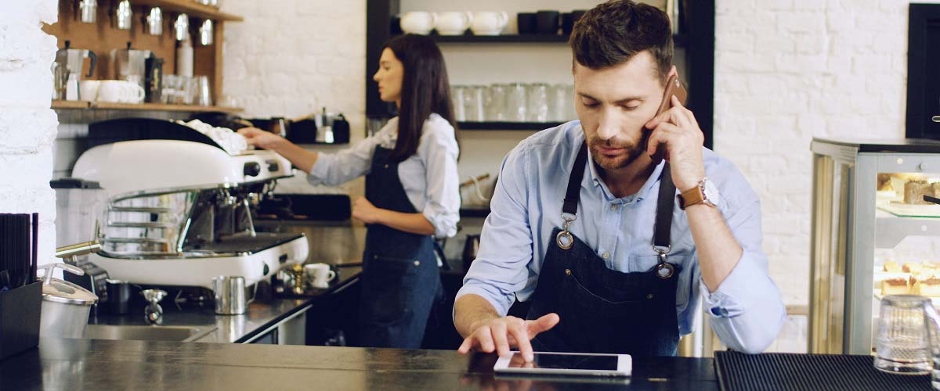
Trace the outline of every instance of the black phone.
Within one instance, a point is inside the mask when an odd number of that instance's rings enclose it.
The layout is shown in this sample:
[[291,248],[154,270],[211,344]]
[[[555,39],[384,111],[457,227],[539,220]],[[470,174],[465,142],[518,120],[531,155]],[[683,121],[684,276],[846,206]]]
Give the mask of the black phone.
[[[672,107],[671,98],[672,96],[676,96],[681,104],[685,105],[688,94],[678,77],[678,75],[672,75],[667,79],[665,91],[659,109],[654,117],[660,115],[665,111]],[[651,157],[654,164],[659,164],[666,156],[666,149],[664,143],[660,143]]]

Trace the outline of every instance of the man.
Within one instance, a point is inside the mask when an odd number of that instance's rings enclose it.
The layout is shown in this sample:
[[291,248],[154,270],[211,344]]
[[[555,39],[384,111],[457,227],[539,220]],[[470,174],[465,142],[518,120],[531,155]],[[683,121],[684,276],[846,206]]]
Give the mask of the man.
[[[764,350],[777,336],[786,314],[779,290],[768,275],[767,259],[761,248],[760,201],[738,170],[729,162],[702,146],[704,138],[692,112],[671,96],[671,108],[657,116],[669,76],[676,75],[670,24],[666,14],[651,6],[616,0],[596,6],[578,21],[571,36],[576,109],[579,119],[538,133],[521,142],[504,160],[478,252],[455,302],[455,326],[465,339],[459,350],[507,353],[515,347],[530,361],[533,349],[541,351],[615,352],[644,356],[676,355],[679,335],[691,333],[701,297],[715,333],[732,349],[755,353]],[[526,320],[505,315],[515,299],[532,302]],[[666,161],[658,162],[652,156],[665,151]]]

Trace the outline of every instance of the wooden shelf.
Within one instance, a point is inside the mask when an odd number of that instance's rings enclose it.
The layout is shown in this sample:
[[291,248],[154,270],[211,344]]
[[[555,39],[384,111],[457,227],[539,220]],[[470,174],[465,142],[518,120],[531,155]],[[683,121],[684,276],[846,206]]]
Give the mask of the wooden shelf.
[[159,6],[165,12],[169,11],[172,12],[186,13],[189,17],[194,17],[228,21],[243,21],[244,19],[240,16],[223,13],[214,7],[197,3],[195,0],[135,0],[133,4],[138,5]]
[[80,109],[103,110],[123,110],[146,111],[162,111],[185,112],[214,112],[237,113],[244,110],[241,108],[236,108],[213,106],[181,105],[147,103],[137,104],[94,102],[82,101],[68,101],[54,100],[51,107],[54,109]]
[[535,131],[542,130],[560,125],[560,122],[549,122],[545,123],[541,122],[458,122],[458,128],[461,130],[533,130]]

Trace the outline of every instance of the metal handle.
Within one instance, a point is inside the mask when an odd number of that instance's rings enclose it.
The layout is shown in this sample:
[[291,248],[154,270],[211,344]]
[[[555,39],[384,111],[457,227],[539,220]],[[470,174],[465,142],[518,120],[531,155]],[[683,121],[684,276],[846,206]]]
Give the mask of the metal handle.
[[932,121],[936,123],[940,123],[940,115],[937,115],[932,117]]
[[97,238],[94,240],[60,247],[56,248],[55,257],[62,258],[68,258],[80,255],[84,255],[90,253],[95,253],[101,250],[101,245]]

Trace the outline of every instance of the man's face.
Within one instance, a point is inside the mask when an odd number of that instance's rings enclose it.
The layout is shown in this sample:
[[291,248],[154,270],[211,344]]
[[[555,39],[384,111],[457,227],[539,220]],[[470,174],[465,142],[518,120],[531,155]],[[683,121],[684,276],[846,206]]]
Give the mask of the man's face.
[[573,70],[575,93],[575,108],[582,125],[593,158],[598,165],[605,169],[617,169],[626,167],[645,152],[650,131],[644,128],[645,124],[654,117],[661,102],[664,87],[657,75],[655,63],[653,57],[647,50],[636,55],[626,63],[594,71],[575,62]]

